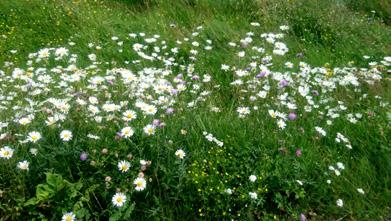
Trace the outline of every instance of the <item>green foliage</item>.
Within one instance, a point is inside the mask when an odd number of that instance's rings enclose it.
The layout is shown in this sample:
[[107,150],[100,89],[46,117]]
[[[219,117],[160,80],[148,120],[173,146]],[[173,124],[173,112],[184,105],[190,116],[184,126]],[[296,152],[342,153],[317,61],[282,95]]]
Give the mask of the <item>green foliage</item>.
[[63,179],[61,175],[49,173],[49,172],[44,174],[46,174],[46,183],[44,184],[38,184],[36,187],[36,196],[28,200],[25,204],[25,206],[36,206],[39,204],[43,205],[41,204],[47,203],[51,200],[64,189],[65,189],[65,193],[67,197],[71,199],[76,197],[78,194],[84,183],[80,182],[76,183],[71,183],[66,180]]

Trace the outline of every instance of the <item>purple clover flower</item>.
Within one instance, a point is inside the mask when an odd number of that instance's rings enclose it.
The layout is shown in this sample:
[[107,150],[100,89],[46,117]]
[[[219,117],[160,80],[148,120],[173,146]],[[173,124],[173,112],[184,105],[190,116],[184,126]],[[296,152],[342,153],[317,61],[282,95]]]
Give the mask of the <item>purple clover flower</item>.
[[296,120],[297,116],[296,113],[292,112],[290,114],[289,112],[288,119],[292,121]]
[[177,75],[176,78],[179,79],[183,79],[183,73],[182,75],[181,73]]
[[287,81],[284,79],[279,82],[279,87],[282,88],[286,87],[288,85],[288,81]]
[[161,122],[159,119],[154,119],[152,123],[154,126],[159,126]]
[[300,221],[306,221],[306,218],[304,214],[300,214]]
[[267,74],[267,72],[265,71],[261,71],[260,73],[256,75],[256,78],[261,78],[266,76]]
[[200,79],[201,78],[197,75],[194,75],[192,78],[192,80],[196,80],[195,81]]
[[295,152],[296,156],[299,157],[303,154],[302,153],[301,149],[297,149]]
[[174,112],[174,108],[170,108],[172,107],[168,108],[167,107],[166,112],[168,114],[173,114]]
[[86,161],[88,157],[88,154],[86,152],[82,152],[80,155],[80,160],[82,161]]

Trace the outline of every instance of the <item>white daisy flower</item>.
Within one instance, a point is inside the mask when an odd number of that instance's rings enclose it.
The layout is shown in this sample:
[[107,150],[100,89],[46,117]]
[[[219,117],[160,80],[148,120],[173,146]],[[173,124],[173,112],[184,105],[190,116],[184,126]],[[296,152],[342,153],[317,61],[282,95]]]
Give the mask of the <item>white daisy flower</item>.
[[359,193],[364,195],[365,193],[363,189],[361,188],[357,188],[357,190]]
[[325,130],[320,127],[315,127],[315,130],[320,134],[323,136],[327,136],[325,135],[327,134]]
[[123,115],[122,119],[127,122],[131,121],[137,118],[137,116],[136,112],[131,110],[128,110],[124,112]]
[[124,173],[128,171],[130,167],[130,163],[126,161],[122,160],[124,161],[120,161],[117,166],[118,166],[118,169],[123,173]]
[[115,204],[113,205],[117,207],[121,207],[125,204],[126,200],[126,195],[122,193],[116,193],[112,198],[112,203]]
[[344,170],[345,168],[343,163],[339,162],[337,162],[337,166],[339,169]]
[[273,110],[268,110],[269,115],[273,118],[276,118],[277,117],[277,113]]
[[136,178],[133,183],[135,187],[136,192],[137,191],[141,191],[145,189],[146,187],[146,180],[143,178],[139,178],[141,177],[137,178]]
[[343,207],[344,203],[342,199],[338,199],[336,202],[337,206],[342,207]]
[[76,218],[75,214],[72,213],[72,212],[69,212],[65,213],[62,217],[62,221],[75,221]]
[[281,120],[278,120],[277,124],[280,129],[284,129],[286,126],[286,124],[284,120],[280,119]]
[[126,127],[122,129],[120,133],[122,137],[126,138],[130,138],[129,137],[133,136],[134,132],[134,130],[130,127]]
[[147,134],[149,136],[156,134],[155,133],[156,129],[154,125],[149,124],[147,125],[143,128],[143,129],[146,135]]
[[175,154],[179,159],[183,159],[186,155],[186,154],[182,149],[178,149],[175,153]]
[[249,195],[251,199],[257,199],[257,193],[255,192],[249,192]]
[[63,130],[60,134],[60,138],[65,142],[67,142],[71,140],[73,136],[72,132],[68,130]]
[[33,155],[36,156],[38,153],[38,149],[36,148],[30,148],[29,152]]
[[19,119],[19,122],[18,120],[19,124],[23,125],[27,125],[27,124],[31,123],[31,119],[29,117],[26,117]]
[[249,179],[251,182],[255,182],[257,179],[258,178],[254,175],[250,175]]
[[31,142],[35,143],[42,138],[41,134],[39,132],[33,131],[32,133],[31,131],[28,135],[28,136],[27,140]]
[[17,167],[22,170],[29,170],[29,162],[26,160],[18,162]]
[[14,150],[7,146],[6,146],[0,149],[0,158],[3,158],[8,159],[12,158]]
[[240,117],[244,117],[249,114],[250,114],[250,108],[248,107],[238,107],[237,109],[237,113],[238,112]]

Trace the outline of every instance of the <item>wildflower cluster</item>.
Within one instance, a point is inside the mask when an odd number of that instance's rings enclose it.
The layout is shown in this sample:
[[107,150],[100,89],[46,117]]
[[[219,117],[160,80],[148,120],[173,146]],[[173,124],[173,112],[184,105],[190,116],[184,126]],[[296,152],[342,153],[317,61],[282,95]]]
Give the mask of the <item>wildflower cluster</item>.
[[[333,68],[328,64],[318,67],[301,60],[301,56],[288,60],[293,52],[284,41],[291,27],[282,24],[277,32],[258,33],[260,23],[252,22],[252,30],[236,42],[227,42],[227,56],[233,59],[217,64],[222,73],[213,73],[205,62],[215,48],[211,39],[202,33],[204,28],[200,25],[189,36],[173,41],[164,40],[161,34],[129,33],[125,36],[111,36],[107,43],[91,42],[86,45],[78,45],[70,39],[67,45],[43,48],[28,55],[25,65],[7,61],[0,69],[0,163],[7,183],[0,187],[16,186],[14,191],[22,200],[13,202],[18,209],[39,208],[27,214],[35,219],[42,218],[52,209],[62,221],[97,218],[128,219],[136,205],[140,207],[151,206],[150,213],[164,211],[159,207],[171,200],[187,203],[186,212],[207,219],[262,219],[273,213],[306,219],[306,215],[316,216],[312,210],[319,207],[319,201],[302,200],[308,195],[316,195],[313,190],[321,186],[336,210],[351,204],[339,186],[345,184],[343,179],[353,167],[354,156],[360,154],[361,146],[356,134],[367,133],[366,125],[379,130],[378,139],[386,139],[385,125],[375,125],[371,120],[384,121],[384,109],[389,107],[389,101],[371,90],[382,83],[390,71],[391,57],[384,57],[377,62],[371,59],[366,67],[356,67],[352,64]],[[217,107],[221,83],[211,79],[219,74],[229,75],[225,89],[229,95],[229,108]],[[356,183],[350,184],[358,197],[365,197],[369,188]],[[103,52],[107,47],[120,55],[121,59],[108,59]],[[201,114],[210,111],[219,116],[217,121],[209,115]],[[77,54],[77,48],[86,48],[87,54]],[[219,138],[204,130],[217,131]],[[44,172],[46,176],[46,183],[42,181]]]

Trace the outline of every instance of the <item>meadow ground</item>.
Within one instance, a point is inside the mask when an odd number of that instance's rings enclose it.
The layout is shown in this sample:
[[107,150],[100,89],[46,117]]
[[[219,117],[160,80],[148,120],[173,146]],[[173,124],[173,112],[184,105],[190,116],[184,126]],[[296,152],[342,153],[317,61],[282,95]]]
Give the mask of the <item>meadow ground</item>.
[[391,2],[386,0],[166,0],[72,0],[0,0],[0,220],[319,220],[391,220],[391,160],[390,132]]

